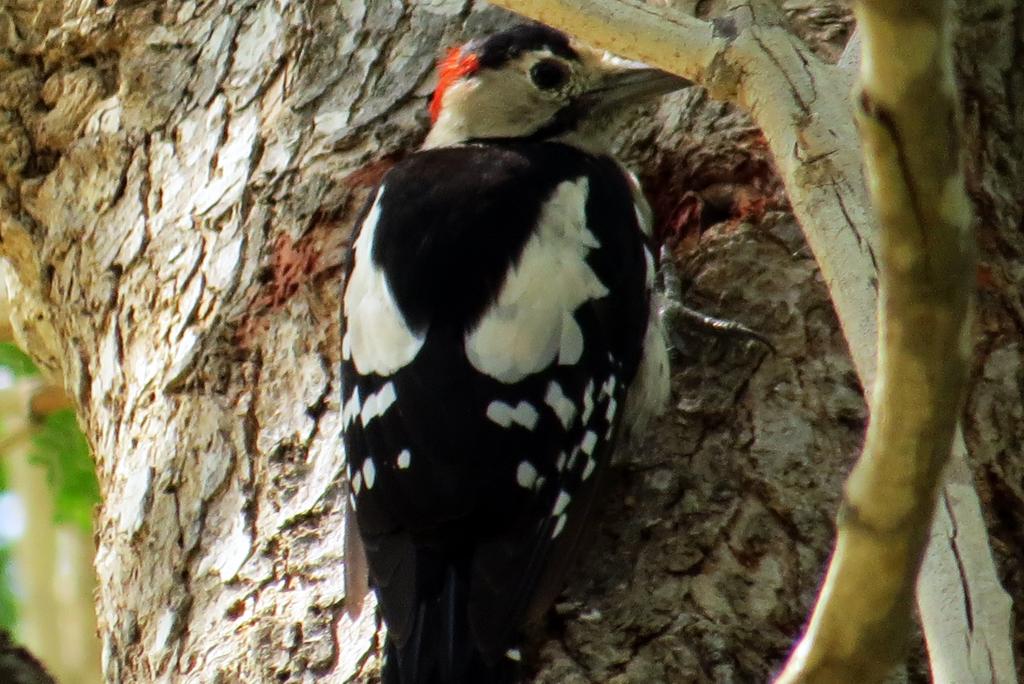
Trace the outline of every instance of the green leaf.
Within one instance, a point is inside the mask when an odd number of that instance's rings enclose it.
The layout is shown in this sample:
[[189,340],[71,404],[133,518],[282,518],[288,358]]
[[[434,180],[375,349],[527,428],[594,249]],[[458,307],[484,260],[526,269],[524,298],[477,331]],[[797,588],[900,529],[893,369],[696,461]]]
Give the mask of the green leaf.
[[9,632],[14,632],[17,620],[17,602],[12,588],[11,565],[11,549],[7,546],[0,546],[0,628]]
[[19,348],[14,343],[8,342],[0,342],[0,366],[6,367],[17,377],[21,377],[34,376],[40,374],[33,361]]
[[[13,589],[12,579],[11,548],[6,545],[0,545],[0,630],[5,630],[13,633],[17,619],[17,604]],[[6,464],[0,459],[0,493],[8,489]]]
[[93,507],[99,503],[100,498],[94,465],[87,442],[71,409],[64,409],[49,414],[34,435],[30,460],[46,468],[54,497],[56,522],[75,524],[88,533],[91,529]]

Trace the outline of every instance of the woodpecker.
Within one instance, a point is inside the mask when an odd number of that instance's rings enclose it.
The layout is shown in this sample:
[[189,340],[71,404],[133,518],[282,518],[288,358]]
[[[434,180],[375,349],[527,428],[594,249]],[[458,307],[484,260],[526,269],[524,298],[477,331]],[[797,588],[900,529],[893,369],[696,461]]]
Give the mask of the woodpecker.
[[546,26],[526,24],[456,47],[440,62],[438,84],[429,106],[433,125],[422,148],[387,171],[356,229],[342,307],[342,426],[347,458],[350,503],[365,549],[371,581],[387,631],[383,677],[384,684],[502,684],[521,680],[521,630],[549,609],[586,525],[600,507],[597,495],[615,445],[640,431],[668,398],[668,356],[654,294],[655,264],[650,211],[636,179],[610,153],[609,133],[617,115],[637,102],[689,85],[682,79],[589,49]]

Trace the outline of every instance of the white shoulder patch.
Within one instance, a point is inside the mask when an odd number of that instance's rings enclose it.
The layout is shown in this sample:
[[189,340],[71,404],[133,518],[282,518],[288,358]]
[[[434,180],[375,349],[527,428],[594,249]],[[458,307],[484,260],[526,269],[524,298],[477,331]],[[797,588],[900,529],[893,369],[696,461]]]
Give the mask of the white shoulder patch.
[[547,367],[557,359],[560,364],[575,364],[583,352],[583,336],[573,314],[580,305],[589,300],[603,297],[609,292],[586,262],[587,253],[600,244],[587,227],[585,207],[588,193],[588,179],[581,178],[560,183],[542,210],[537,229],[525,245],[519,261],[510,269],[496,302],[464,340],[467,358],[476,369],[506,383],[516,382]]
[[414,333],[408,326],[395,301],[384,272],[373,264],[371,252],[375,233],[381,211],[381,200],[386,189],[382,186],[360,229],[353,252],[354,266],[346,287],[343,304],[347,325],[344,347],[361,375],[373,373],[386,376],[392,374],[413,360],[424,343],[425,335]]

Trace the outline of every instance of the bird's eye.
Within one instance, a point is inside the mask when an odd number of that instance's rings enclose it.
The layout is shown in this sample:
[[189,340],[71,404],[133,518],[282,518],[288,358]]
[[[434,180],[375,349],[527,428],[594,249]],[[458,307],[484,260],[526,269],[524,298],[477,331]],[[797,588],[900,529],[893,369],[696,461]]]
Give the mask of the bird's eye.
[[534,84],[540,89],[549,90],[558,88],[564,85],[569,79],[569,69],[565,64],[557,60],[551,59],[545,59],[534,64],[530,71],[530,77]]

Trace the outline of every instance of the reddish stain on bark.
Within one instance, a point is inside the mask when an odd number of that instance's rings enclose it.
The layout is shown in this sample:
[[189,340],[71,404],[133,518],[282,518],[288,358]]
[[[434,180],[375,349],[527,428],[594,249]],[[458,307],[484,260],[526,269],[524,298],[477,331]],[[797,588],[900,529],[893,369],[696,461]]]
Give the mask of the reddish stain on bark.
[[273,244],[269,273],[265,283],[251,304],[249,314],[237,329],[236,337],[240,346],[247,349],[256,337],[266,330],[268,315],[282,308],[289,299],[296,294],[302,286],[317,274],[320,258],[315,232],[312,232],[296,241],[286,234],[279,235]]
[[977,267],[976,278],[976,284],[980,290],[996,290],[997,286],[996,279],[990,264],[984,263],[979,263]]
[[269,266],[262,279],[262,285],[254,297],[245,316],[238,326],[235,335],[238,345],[244,349],[250,348],[261,334],[267,330],[272,315],[284,308],[291,299],[301,292],[315,286],[333,287],[347,259],[347,243],[359,209],[366,202],[369,190],[379,184],[385,174],[401,157],[393,153],[365,165],[342,178],[336,187],[337,193],[327,193],[323,205],[313,216],[305,233],[297,240],[286,234],[279,235],[271,245]]
[[379,184],[385,173],[399,161],[401,155],[395,154],[389,154],[381,158],[359,168],[343,178],[343,182],[349,187],[354,189],[361,188],[371,188]]
[[305,239],[294,241],[287,235],[280,235],[274,243],[272,259],[272,278],[269,289],[262,296],[262,304],[270,309],[279,308],[295,293],[301,284],[315,273],[318,260],[318,254],[311,240]]

